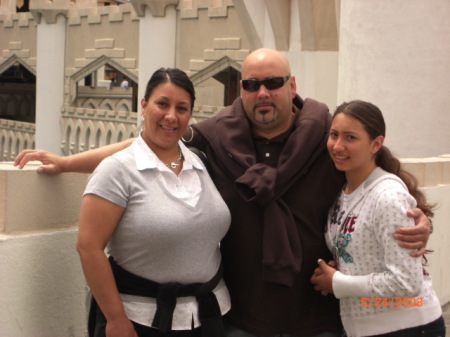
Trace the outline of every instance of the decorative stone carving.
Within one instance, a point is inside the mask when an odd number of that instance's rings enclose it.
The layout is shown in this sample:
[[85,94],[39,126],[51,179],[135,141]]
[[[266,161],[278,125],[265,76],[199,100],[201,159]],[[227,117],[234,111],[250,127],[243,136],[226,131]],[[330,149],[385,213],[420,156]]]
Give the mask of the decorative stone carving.
[[30,12],[32,13],[33,17],[38,24],[40,23],[41,17],[45,17],[44,18],[47,24],[53,24],[57,22],[57,16],[61,14],[67,18],[70,6],[70,2],[67,0],[55,0],[51,1],[45,0],[34,0],[30,2]]
[[179,0],[130,0],[135,10],[136,14],[140,17],[145,17],[145,7],[149,7],[151,14],[155,17],[165,17],[165,10],[167,6],[174,5],[174,6],[178,5]]

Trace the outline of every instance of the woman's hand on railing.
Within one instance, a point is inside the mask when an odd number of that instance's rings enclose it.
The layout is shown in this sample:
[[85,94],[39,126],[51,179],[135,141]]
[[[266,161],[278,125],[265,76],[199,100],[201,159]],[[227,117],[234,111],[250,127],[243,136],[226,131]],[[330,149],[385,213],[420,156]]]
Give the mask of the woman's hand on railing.
[[64,172],[64,157],[59,156],[44,150],[38,150],[28,149],[20,152],[14,161],[14,165],[21,169],[30,161],[39,161],[44,165],[38,166],[37,172],[52,175],[57,175]]

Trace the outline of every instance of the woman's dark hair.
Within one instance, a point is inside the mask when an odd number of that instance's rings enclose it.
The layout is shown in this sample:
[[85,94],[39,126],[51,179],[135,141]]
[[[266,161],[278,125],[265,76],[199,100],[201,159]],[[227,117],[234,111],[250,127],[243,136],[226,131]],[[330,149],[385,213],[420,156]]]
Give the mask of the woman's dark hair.
[[154,72],[147,84],[144,98],[147,102],[153,90],[159,85],[163,83],[170,82],[180,87],[186,91],[190,95],[191,101],[191,109],[193,109],[195,100],[195,91],[194,86],[187,74],[183,71],[179,69],[175,68],[160,68]]
[[[384,119],[382,113],[378,107],[371,103],[359,100],[346,102],[337,107],[335,112],[333,118],[340,113],[353,117],[361,123],[368,134],[370,139],[373,140],[380,135],[385,137],[386,128]],[[388,172],[395,174],[404,182],[407,187],[409,192],[415,199],[417,203],[417,207],[420,208],[427,217],[431,217],[434,215],[433,211],[434,205],[428,204],[424,195],[418,188],[418,183],[416,177],[410,173],[402,169],[400,161],[396,158],[386,146],[382,146],[376,154],[375,161],[376,165]]]

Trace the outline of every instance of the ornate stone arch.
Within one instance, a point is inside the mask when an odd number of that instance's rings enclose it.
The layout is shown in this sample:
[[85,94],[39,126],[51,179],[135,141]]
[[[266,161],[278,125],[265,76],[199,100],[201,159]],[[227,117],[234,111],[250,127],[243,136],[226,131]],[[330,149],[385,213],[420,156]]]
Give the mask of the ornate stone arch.
[[62,140],[61,145],[61,149],[64,155],[70,155],[72,150],[71,146],[72,138],[72,133],[75,129],[75,126],[72,119],[68,119],[64,127],[63,133],[64,137]]
[[23,139],[22,135],[18,134],[20,135],[16,135],[15,140],[15,144],[13,154],[14,158],[20,152],[23,147]]
[[104,99],[100,104],[100,107],[99,105],[98,109],[105,110],[117,110],[117,109],[114,102],[112,100],[108,99]]
[[115,138],[116,142],[119,142],[124,140],[127,139],[128,134],[127,127],[125,124],[120,124],[118,128],[117,129],[116,137]]
[[7,139],[6,143],[7,145],[6,152],[6,156],[7,160],[12,160],[13,154],[13,142],[15,138],[15,135],[13,131],[9,130],[7,133]]
[[99,109],[99,107],[97,105],[97,101],[91,98],[90,98],[83,102],[82,108],[89,109]]
[[110,122],[109,121],[106,125],[106,128],[104,136],[104,143],[107,145],[111,144],[114,138],[115,130],[114,124]]
[[79,119],[76,121],[75,128],[75,132],[73,133],[72,144],[72,153],[78,153],[82,151],[83,147],[83,138],[84,128],[83,121]]
[[107,125],[107,139],[106,137],[107,144],[110,144],[116,142],[117,137],[118,133],[118,125],[117,123],[109,122]]
[[0,130],[0,161],[4,161],[6,160],[5,155],[5,148],[6,132],[4,130]]
[[141,130],[141,126],[139,124],[139,126],[135,124],[130,124],[127,129],[127,138],[134,138],[138,136]]
[[95,140],[94,135],[95,137],[95,126],[92,120],[88,120],[86,123],[86,131],[84,139],[84,151],[90,150],[90,149],[94,148]]
[[120,111],[132,111],[132,107],[129,101],[125,99],[121,99],[117,104],[115,108],[115,110]]
[[96,121],[94,132],[92,136],[94,140],[94,147],[97,148],[107,144],[104,141],[105,137],[104,136],[106,132],[106,127],[104,122],[102,121]]
[[34,133],[26,133],[23,139],[23,145],[22,149],[26,149],[35,148],[34,145]]

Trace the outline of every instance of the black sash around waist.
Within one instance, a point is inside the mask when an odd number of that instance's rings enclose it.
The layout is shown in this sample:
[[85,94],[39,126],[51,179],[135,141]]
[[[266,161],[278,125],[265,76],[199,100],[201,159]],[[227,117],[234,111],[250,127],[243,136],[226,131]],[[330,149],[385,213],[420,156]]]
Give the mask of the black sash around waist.
[[212,279],[205,283],[196,283],[184,285],[176,282],[172,282],[161,284],[134,274],[124,269],[117,264],[112,257],[108,257],[119,293],[131,295],[156,298],[157,309],[151,326],[163,332],[171,331],[173,314],[178,297],[194,296],[198,303],[199,313],[199,317],[201,324],[203,337],[220,337],[224,336],[224,331],[219,304],[213,291],[222,278],[222,269],[221,265],[216,275]]

